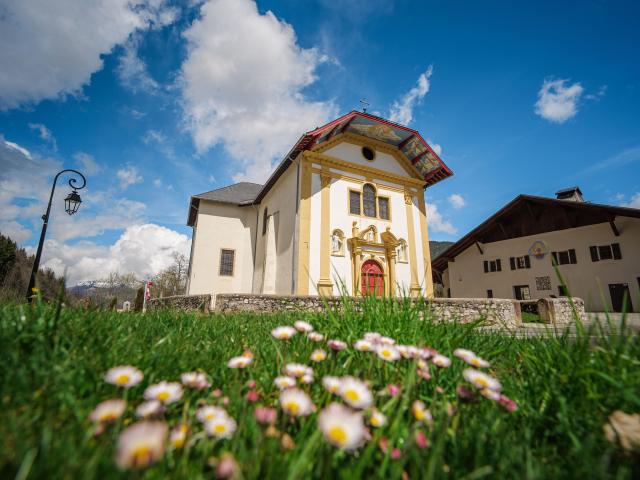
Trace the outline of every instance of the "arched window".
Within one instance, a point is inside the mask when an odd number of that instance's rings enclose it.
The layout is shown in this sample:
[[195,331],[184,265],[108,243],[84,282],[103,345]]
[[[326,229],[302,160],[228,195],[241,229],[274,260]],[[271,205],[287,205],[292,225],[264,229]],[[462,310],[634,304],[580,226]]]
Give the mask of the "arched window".
[[365,184],[363,188],[363,212],[365,216],[372,217],[377,217],[376,208],[376,192],[375,187],[369,184]]
[[407,263],[408,261],[408,256],[407,243],[404,239],[400,239],[399,241],[400,243],[397,249],[397,262],[402,263]]

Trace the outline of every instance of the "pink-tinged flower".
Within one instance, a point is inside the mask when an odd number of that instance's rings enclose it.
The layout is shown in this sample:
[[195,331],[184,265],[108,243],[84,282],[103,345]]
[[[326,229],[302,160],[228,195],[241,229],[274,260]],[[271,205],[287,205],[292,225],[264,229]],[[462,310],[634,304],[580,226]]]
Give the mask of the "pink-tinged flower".
[[238,464],[233,455],[229,453],[225,453],[218,462],[216,466],[215,474],[217,479],[229,479],[236,478],[238,475],[240,470]]
[[479,357],[475,356],[475,357],[471,358],[466,362],[470,364],[470,365],[476,368],[486,368],[490,367],[490,363],[487,361]]
[[151,418],[156,417],[162,414],[165,410],[164,405],[161,401],[157,400],[152,400],[141,403],[136,409],[136,416],[142,419],[147,419]]
[[208,421],[212,420],[221,416],[227,415],[227,412],[223,409],[219,407],[208,405],[204,405],[198,409],[196,413],[196,417],[200,422],[205,423]]
[[431,376],[430,371],[427,369],[418,369],[417,372],[418,376],[422,378],[427,381],[430,381],[432,377]]
[[438,354],[436,354],[436,355],[432,357],[432,363],[438,367],[441,368],[447,368],[451,365],[451,361],[448,357]]
[[296,330],[292,327],[288,326],[281,326],[272,330],[271,333],[274,338],[281,340],[288,340],[296,334]]
[[375,349],[374,345],[371,341],[364,339],[360,339],[362,340],[357,340],[354,344],[354,349],[364,352],[371,352]]
[[313,376],[313,369],[305,365],[297,363],[290,363],[285,366],[284,370],[286,375],[299,378],[309,374]]
[[253,359],[254,356],[252,350],[248,348],[245,348],[243,352],[242,356]]
[[314,380],[314,378],[313,374],[304,374],[300,379],[300,383],[303,384],[312,384]]
[[463,372],[463,377],[470,383],[480,390],[487,389],[498,392],[501,390],[501,386],[500,382],[496,379],[480,371],[472,369],[465,369]]
[[230,401],[230,400],[228,396],[225,396],[221,399],[221,403],[226,406],[229,405]]
[[322,384],[325,389],[331,393],[338,394],[339,392],[342,380],[340,378],[331,376],[325,376],[322,380]]
[[248,357],[243,355],[243,356],[234,357],[230,359],[227,365],[229,368],[236,369],[241,369],[246,367],[252,363],[253,359],[252,357]]
[[442,387],[438,386],[436,386],[436,391],[439,395],[440,394],[444,393],[444,389]]
[[172,448],[178,449],[183,448],[186,442],[188,430],[188,426],[185,424],[179,424],[172,429],[170,433],[170,444],[174,447]]
[[255,389],[257,385],[257,382],[254,380],[252,379],[248,381],[247,382],[246,384],[249,389]]
[[409,351],[408,346],[404,345],[395,345],[395,347],[397,351],[401,357],[406,359],[411,357]]
[[198,390],[202,390],[210,387],[211,383],[207,379],[206,375],[201,372],[188,372],[181,375],[181,381],[184,386],[194,389]]
[[218,398],[222,396],[222,391],[219,389],[214,389],[211,393],[214,398]]
[[144,393],[144,398],[148,400],[158,400],[166,404],[174,403],[182,398],[183,391],[181,384],[174,382],[169,382],[164,381],[148,386]]
[[246,400],[253,403],[259,400],[260,396],[259,392],[258,392],[255,390],[250,390],[246,395]]
[[254,411],[254,415],[257,422],[263,424],[271,424],[275,423],[277,416],[277,410],[273,408],[265,407],[257,407]]
[[396,447],[392,449],[390,457],[395,460],[400,458],[401,456],[401,452],[399,448]]
[[400,359],[400,354],[394,346],[385,344],[381,344],[376,348],[376,352],[379,358],[385,361],[391,362]]
[[417,400],[412,403],[412,412],[414,417],[417,421],[427,423],[431,423],[433,419],[430,412],[422,401]]
[[322,334],[318,332],[311,332],[307,334],[307,338],[312,341],[317,342],[321,342],[324,340],[325,336]]
[[488,388],[484,388],[480,390],[480,394],[484,397],[490,400],[497,402],[499,402],[500,398],[500,393],[497,391]]
[[396,341],[390,337],[382,336],[378,339],[377,343],[385,345],[395,345]]
[[342,378],[339,393],[345,402],[352,407],[358,409],[364,409],[370,407],[373,402],[373,397],[366,383],[353,377],[348,376]]
[[464,402],[472,402],[478,399],[477,398],[475,392],[463,385],[457,385],[456,392],[459,399]]
[[144,376],[140,370],[132,366],[124,365],[126,366],[119,366],[109,369],[106,373],[104,378],[106,382],[123,388],[129,388],[138,385],[142,380]]
[[296,386],[296,382],[295,378],[288,376],[279,376],[281,377],[276,377],[274,380],[275,385],[280,389],[282,389],[291,388]]
[[376,409],[374,409],[371,413],[370,417],[369,418],[369,424],[374,427],[378,428],[382,427],[387,424],[387,419],[385,415],[383,413]]
[[144,468],[159,460],[164,454],[168,428],[166,424],[161,422],[153,422],[143,421],[131,425],[121,432],[118,439],[116,462],[119,467],[123,469],[139,469]]
[[387,437],[381,437],[378,443],[379,449],[384,453],[386,453],[388,451],[389,441]]
[[230,438],[236,430],[237,425],[234,419],[225,413],[225,414],[208,421],[204,425],[206,433],[210,436],[221,439]]
[[347,344],[344,342],[336,339],[332,339],[327,341],[328,346],[333,350],[339,351],[347,348]]
[[468,359],[474,358],[476,356],[474,352],[470,350],[462,348],[458,348],[454,350],[453,355],[456,357],[461,359],[465,361]]
[[373,343],[377,343],[380,339],[382,336],[380,333],[376,332],[368,332],[364,334],[363,338],[368,341]]
[[341,404],[337,403],[332,403],[319,413],[318,418],[318,426],[327,441],[333,445],[346,451],[353,451],[363,444],[365,439],[365,429],[362,414],[355,412]]
[[420,348],[419,355],[421,359],[427,360],[435,356],[436,355],[438,355],[438,351],[435,349],[429,347],[425,347],[421,349]]
[[317,363],[322,361],[326,359],[327,355],[326,351],[322,349],[317,349],[313,351],[311,355],[311,359],[312,361]]
[[518,409],[518,407],[517,403],[513,400],[506,396],[501,394],[499,400],[498,399],[499,404],[505,408],[510,414]]
[[427,437],[422,431],[418,430],[417,430],[414,437],[415,439],[416,444],[420,449],[424,449],[428,448],[429,444],[428,438]]
[[98,404],[90,414],[90,420],[97,424],[111,423],[122,416],[126,408],[126,401],[119,399],[109,399],[111,400],[106,400]]
[[294,322],[294,326],[297,331],[301,333],[309,333],[313,331],[314,327],[310,324],[307,322],[301,320],[297,320],[299,321]]
[[398,395],[400,393],[401,389],[398,385],[392,384],[388,384],[386,388],[391,396],[394,397]]
[[293,388],[291,389],[287,389],[281,392],[280,397],[280,405],[284,412],[293,416],[306,416],[313,412],[314,406],[310,397],[304,392],[298,389]]

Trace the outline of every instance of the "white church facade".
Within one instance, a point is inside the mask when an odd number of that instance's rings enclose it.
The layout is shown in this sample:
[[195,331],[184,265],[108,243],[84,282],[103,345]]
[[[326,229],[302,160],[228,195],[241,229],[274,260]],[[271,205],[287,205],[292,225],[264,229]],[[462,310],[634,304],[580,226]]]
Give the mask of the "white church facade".
[[244,182],[193,196],[190,201],[188,223],[193,229],[187,289],[187,294],[245,293],[287,295],[353,295],[370,294],[390,296],[407,295],[433,297],[433,290],[424,189],[452,175],[451,171],[416,131],[363,112],[353,111],[327,124],[303,135],[263,185]]

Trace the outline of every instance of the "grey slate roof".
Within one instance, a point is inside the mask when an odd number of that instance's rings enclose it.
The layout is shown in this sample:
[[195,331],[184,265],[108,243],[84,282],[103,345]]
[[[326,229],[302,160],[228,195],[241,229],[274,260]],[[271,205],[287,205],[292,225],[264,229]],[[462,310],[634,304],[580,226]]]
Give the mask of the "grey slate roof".
[[231,185],[207,192],[199,194],[193,196],[193,198],[208,200],[224,203],[234,204],[238,205],[250,202],[254,200],[262,188],[263,185],[249,182],[241,182],[236,184]]

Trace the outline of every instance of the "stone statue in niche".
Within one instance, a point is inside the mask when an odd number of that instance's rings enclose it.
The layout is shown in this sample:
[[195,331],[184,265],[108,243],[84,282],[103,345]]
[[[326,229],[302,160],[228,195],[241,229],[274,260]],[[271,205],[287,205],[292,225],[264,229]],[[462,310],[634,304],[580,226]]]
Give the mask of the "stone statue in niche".
[[369,230],[367,233],[367,240],[371,242],[374,242],[375,240],[375,233],[373,230]]
[[339,255],[343,254],[343,250],[344,240],[342,236],[339,231],[334,231],[331,238],[331,250],[333,255]]

